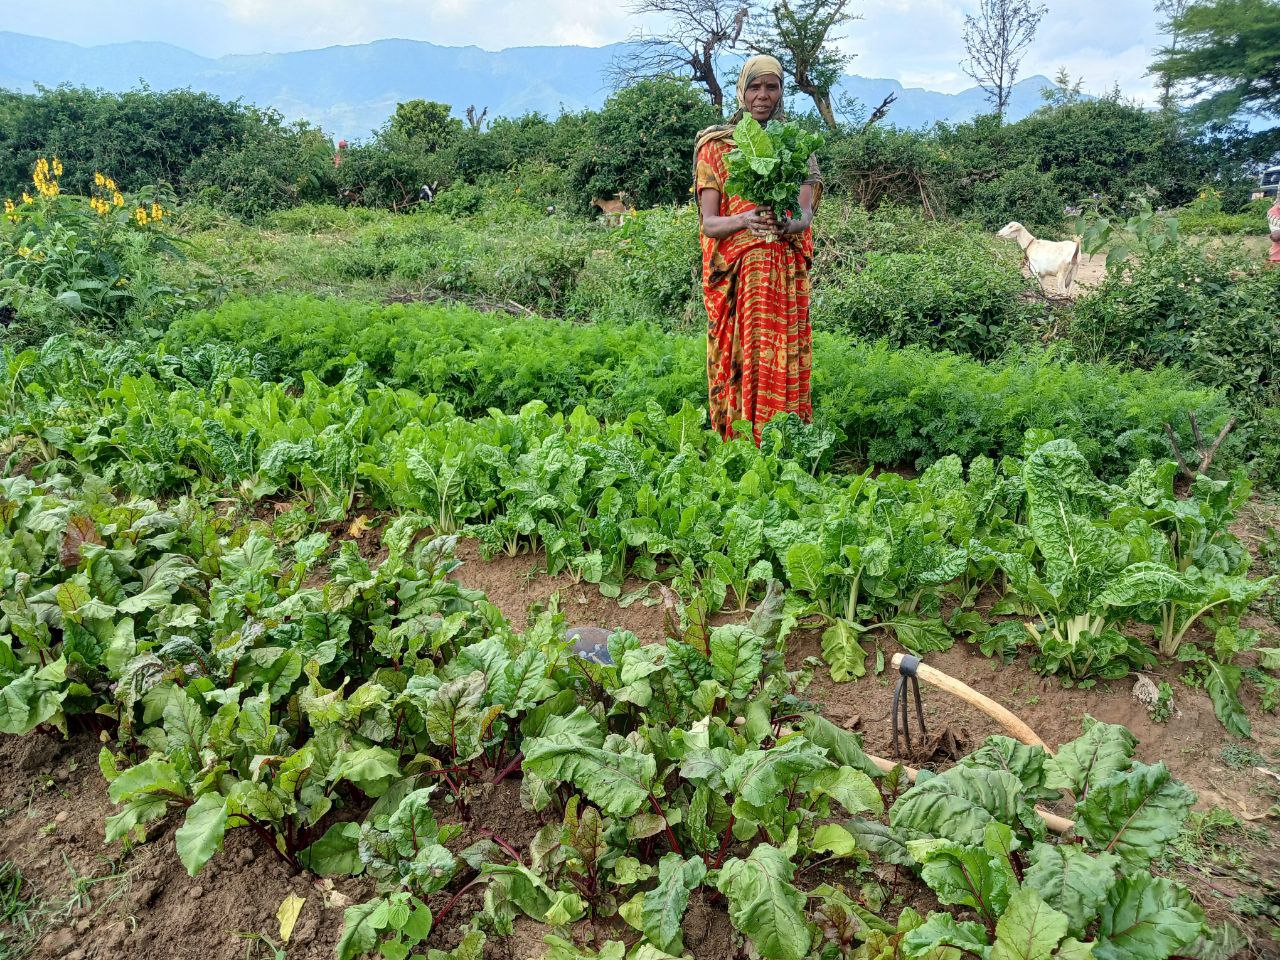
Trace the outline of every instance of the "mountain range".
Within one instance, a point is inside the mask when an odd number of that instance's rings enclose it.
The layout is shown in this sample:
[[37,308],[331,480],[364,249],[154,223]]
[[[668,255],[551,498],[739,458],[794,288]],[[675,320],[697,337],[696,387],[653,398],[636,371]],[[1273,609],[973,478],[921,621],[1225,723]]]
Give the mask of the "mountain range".
[[[495,51],[395,39],[303,51],[208,58],[169,43],[133,42],[90,47],[0,30],[0,87],[27,92],[39,86],[74,85],[119,92],[146,84],[156,90],[188,88],[279,110],[288,119],[305,119],[336,137],[362,138],[383,125],[398,103],[418,97],[450,104],[458,116],[470,105],[488,108],[490,116],[514,116],[533,111],[549,115],[601,106],[610,91],[606,78],[608,65],[626,53],[626,45],[521,47]],[[985,110],[985,94],[977,87],[954,94],[904,87],[899,81],[846,75],[834,93],[846,94],[872,108],[891,92],[898,95],[886,121],[904,128],[966,120]],[[1017,83],[1008,116],[1020,119],[1041,104],[1040,91],[1052,82],[1036,75]]]

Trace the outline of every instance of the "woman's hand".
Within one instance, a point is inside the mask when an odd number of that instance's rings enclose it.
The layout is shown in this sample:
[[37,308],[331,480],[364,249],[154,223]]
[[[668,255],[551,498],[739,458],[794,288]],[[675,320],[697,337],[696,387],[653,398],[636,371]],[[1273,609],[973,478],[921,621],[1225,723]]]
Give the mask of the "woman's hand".
[[776,240],[781,231],[773,211],[768,209],[757,208],[742,214],[743,228],[748,230],[754,237],[771,241]]
[[782,233],[786,235],[794,235],[803,233],[809,227],[809,222],[807,217],[802,216],[798,218],[787,217],[783,222],[782,227]]

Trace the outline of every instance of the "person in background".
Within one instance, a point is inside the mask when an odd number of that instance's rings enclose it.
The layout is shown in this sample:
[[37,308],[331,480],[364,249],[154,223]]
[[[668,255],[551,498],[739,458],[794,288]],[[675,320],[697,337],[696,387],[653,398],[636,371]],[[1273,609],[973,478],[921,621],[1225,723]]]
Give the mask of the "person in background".
[[1269,259],[1268,263],[1271,268],[1280,268],[1280,193],[1278,193],[1275,202],[1268,212],[1268,220],[1271,244]]

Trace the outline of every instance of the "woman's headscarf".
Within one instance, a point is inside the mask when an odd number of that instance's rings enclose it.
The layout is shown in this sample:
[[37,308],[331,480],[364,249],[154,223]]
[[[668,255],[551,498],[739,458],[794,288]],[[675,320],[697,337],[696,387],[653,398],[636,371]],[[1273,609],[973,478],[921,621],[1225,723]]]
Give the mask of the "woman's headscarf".
[[[775,57],[761,54],[751,57],[745,62],[739,75],[736,88],[738,108],[726,123],[709,127],[699,132],[695,139],[694,162],[696,176],[697,155],[704,145],[715,140],[731,140],[735,125],[747,114],[747,90],[751,83],[763,76],[774,75],[783,83],[784,73],[781,64]],[[814,205],[816,209],[822,186],[822,177],[815,157],[811,156],[809,160],[809,175],[804,182],[813,184],[815,189]],[[782,98],[780,97],[769,119],[783,121],[785,117]]]

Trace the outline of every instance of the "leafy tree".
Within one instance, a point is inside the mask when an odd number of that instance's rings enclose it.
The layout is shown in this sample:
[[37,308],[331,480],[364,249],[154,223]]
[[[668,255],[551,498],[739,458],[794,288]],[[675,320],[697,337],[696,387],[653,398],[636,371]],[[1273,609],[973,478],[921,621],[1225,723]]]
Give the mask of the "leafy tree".
[[661,34],[636,33],[632,39],[625,54],[613,63],[611,72],[616,85],[622,87],[642,80],[668,76],[684,76],[705,89],[713,106],[723,107],[724,93],[716,74],[717,61],[725,52],[735,50],[742,39],[749,14],[748,4],[742,0],[636,0],[629,9],[637,16],[659,16],[667,22],[667,29]]
[[835,47],[832,32],[855,18],[847,12],[849,0],[778,0],[752,19],[763,24],[751,45],[756,49],[777,56],[794,87],[812,99],[819,114],[830,130],[838,127],[832,103],[831,89],[852,57]]
[[1034,38],[1040,22],[1048,9],[1045,5],[1033,6],[1030,0],[982,0],[977,16],[966,14],[964,36],[967,58],[961,65],[965,72],[984,88],[997,116],[1003,118],[1019,71],[1022,58]]
[[[1169,37],[1169,50],[1176,51],[1182,38],[1181,31],[1177,25],[1179,19],[1191,5],[1192,0],[1156,0],[1155,11],[1162,16],[1161,28]],[[1162,109],[1171,111],[1176,105],[1176,84],[1171,75],[1164,71],[1152,70],[1158,77],[1161,92],[1159,101]]]
[[639,207],[688,200],[692,174],[692,147],[697,131],[720,120],[720,112],[690,81],[671,79],[652,79],[622,89],[607,100],[602,110],[589,119],[585,151],[578,159],[571,179],[583,210],[593,196],[610,197],[625,190]]
[[463,129],[461,121],[451,116],[451,109],[448,104],[417,99],[397,104],[395,113],[390,122],[390,132],[410,143],[428,151],[434,151],[444,146]]
[[1049,106],[1060,106],[1080,102],[1084,96],[1082,89],[1083,83],[1083,78],[1078,78],[1073,82],[1066,66],[1061,66],[1055,76],[1052,85],[1042,88],[1041,96]]
[[1201,118],[1224,120],[1240,112],[1251,112],[1266,116],[1280,116],[1280,0],[1215,0],[1190,6],[1172,21],[1172,28],[1181,39],[1180,47],[1175,42],[1161,49],[1152,69],[1171,84],[1186,83],[1190,97],[1205,97],[1197,104],[1196,112]]
[[144,87],[120,94],[67,86],[54,89],[40,87],[33,95],[0,90],[0,191],[10,196],[28,182],[38,157],[56,155],[62,158],[68,172],[64,189],[87,194],[96,170],[105,172],[127,190],[165,182],[181,191],[187,168],[197,158],[280,124],[278,115],[188,90],[157,92]]

